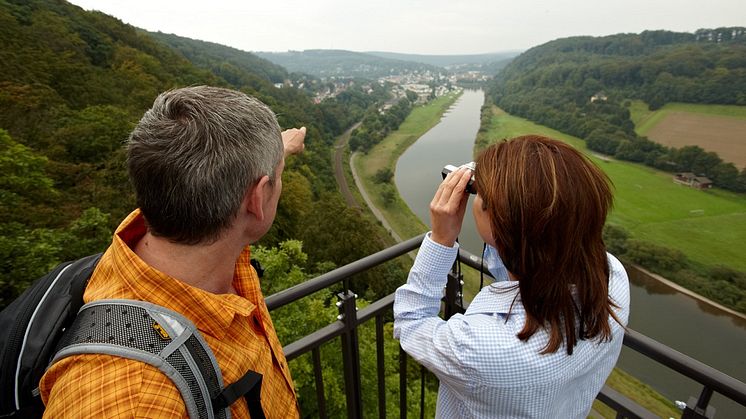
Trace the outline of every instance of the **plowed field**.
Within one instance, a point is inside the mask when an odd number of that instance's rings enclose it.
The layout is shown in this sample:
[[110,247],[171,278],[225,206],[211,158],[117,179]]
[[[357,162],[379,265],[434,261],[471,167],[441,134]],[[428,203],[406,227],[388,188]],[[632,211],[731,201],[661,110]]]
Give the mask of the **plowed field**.
[[672,111],[647,132],[647,136],[652,140],[661,144],[678,148],[688,145],[697,145],[708,151],[716,152],[724,161],[734,163],[739,169],[746,167],[746,120],[736,118]]

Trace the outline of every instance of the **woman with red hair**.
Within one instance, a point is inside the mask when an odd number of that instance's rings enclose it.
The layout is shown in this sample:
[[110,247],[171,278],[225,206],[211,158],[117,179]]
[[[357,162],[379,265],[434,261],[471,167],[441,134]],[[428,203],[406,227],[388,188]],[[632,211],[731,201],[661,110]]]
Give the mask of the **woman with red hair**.
[[[563,142],[540,136],[524,136],[492,145],[478,157],[475,172],[463,167],[449,174],[439,187],[430,205],[432,231],[426,236],[406,284],[396,290],[394,334],[407,353],[434,372],[440,381],[436,418],[535,417],[585,418],[618,358],[629,313],[629,287],[626,273],[620,262],[606,251],[601,232],[612,203],[611,183],[605,174],[582,154]],[[460,231],[468,196],[464,191],[473,174],[477,193],[472,209],[479,233],[487,246],[483,259],[496,281],[479,292],[463,315],[458,314],[445,321],[438,317],[443,289],[458,251],[457,237]]]

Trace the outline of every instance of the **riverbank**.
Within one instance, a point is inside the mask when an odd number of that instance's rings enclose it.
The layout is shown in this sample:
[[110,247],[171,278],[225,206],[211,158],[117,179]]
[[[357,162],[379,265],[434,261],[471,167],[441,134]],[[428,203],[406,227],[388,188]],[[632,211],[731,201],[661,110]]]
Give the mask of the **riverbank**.
[[733,316],[746,320],[746,314],[741,313],[724,306],[718,303],[692,291],[662,276],[649,271],[638,265],[623,263],[629,272],[630,269],[636,269],[659,283],[691,298],[699,302],[707,305],[713,308],[727,313]]
[[394,174],[397,159],[403,152],[426,132],[439,123],[442,116],[446,111],[458,98],[460,94],[451,94],[436,99],[425,105],[414,108],[398,129],[390,134],[366,154],[354,153],[350,163],[359,177],[359,189],[366,192],[373,207],[378,209],[381,218],[385,219],[391,231],[396,232],[401,238],[409,238],[427,231],[428,227],[415,215],[397,192],[389,202],[384,201],[384,191],[388,188],[395,188],[393,181],[382,183],[375,182],[374,177],[378,171],[388,169]]

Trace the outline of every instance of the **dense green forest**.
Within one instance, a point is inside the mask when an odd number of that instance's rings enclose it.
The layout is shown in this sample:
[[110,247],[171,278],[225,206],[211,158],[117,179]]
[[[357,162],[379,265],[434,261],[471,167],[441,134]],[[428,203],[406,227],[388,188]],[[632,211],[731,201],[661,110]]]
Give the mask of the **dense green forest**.
[[592,150],[624,160],[643,163],[661,170],[691,172],[707,176],[720,188],[746,193],[746,169],[739,171],[733,163],[724,162],[715,154],[694,146],[677,149],[663,146],[635,133],[629,110],[629,99],[642,99],[654,110],[670,102],[746,105],[746,27],[700,29],[694,33],[679,33],[664,31],[646,31],[639,34],[622,34],[603,37],[576,37],[556,40],[533,48],[520,55],[496,76],[488,94],[494,103],[511,113],[584,139]]
[[[234,88],[259,98],[274,110],[282,127],[307,126],[306,152],[288,159],[283,177],[283,193],[272,229],[253,250],[267,267],[267,279],[261,282],[266,296],[374,252],[385,246],[378,226],[358,209],[347,207],[337,191],[330,160],[334,138],[391,98],[385,86],[374,85],[371,91],[353,87],[316,105],[306,92],[290,87],[274,88],[274,82],[295,77],[284,69],[254,55],[214,44],[140,30],[102,13],[87,11],[59,0],[0,1],[0,208],[0,308],[4,307],[34,280],[58,263],[107,249],[113,229],[136,205],[127,177],[123,146],[128,134],[159,92],[181,86],[207,84]],[[332,291],[327,290],[273,313],[282,342],[287,343],[335,320]],[[390,263],[354,277],[350,284],[362,305],[391,293],[407,275],[400,263]],[[301,358],[292,363],[304,416],[314,416],[315,389],[309,359]],[[330,360],[324,370],[330,415],[344,416],[341,363]],[[366,369],[375,364],[374,354],[365,352],[375,339],[360,339],[364,344],[362,363]],[[337,345],[324,345],[325,356],[338,356]],[[389,357],[399,356],[394,341],[389,341]],[[399,123],[411,108],[407,100],[401,103],[406,113],[395,117]],[[376,379],[372,374],[364,373],[363,381]]]
[[[341,265],[378,250],[382,245],[375,234],[375,225],[342,203],[336,189],[329,159],[333,138],[388,96],[380,86],[371,94],[353,88],[316,106],[304,92],[291,88],[274,88],[273,81],[288,75],[283,69],[250,54],[204,42],[160,34],[152,35],[99,12],[88,12],[62,1],[4,1],[0,1],[0,90],[0,165],[2,169],[0,215],[0,302],[3,307],[26,286],[57,263],[105,249],[118,222],[135,206],[124,165],[123,144],[131,129],[159,92],[183,85],[208,84],[236,88],[255,96],[271,106],[283,127],[308,126],[306,153],[288,160],[283,193],[275,225],[261,243],[270,247],[290,238],[301,240],[308,255],[308,267],[329,263]],[[373,297],[391,291],[393,287],[379,271],[359,281],[359,294]],[[357,243],[342,248],[339,243]]]
[[150,36],[176,49],[193,64],[210,70],[235,86],[250,85],[256,83],[261,84],[267,80],[276,83],[281,83],[289,78],[289,73],[285,68],[252,54],[219,44],[186,38],[160,32],[149,32]]
[[258,56],[264,58],[284,67],[293,72],[307,73],[319,77],[356,77],[374,79],[395,74],[430,71],[436,73],[446,71],[439,67],[423,63],[386,58],[370,54],[341,50],[306,50],[302,51],[274,52],[255,52]]
[[381,112],[376,109],[369,111],[363,119],[361,125],[352,132],[349,143],[351,150],[367,152],[387,136],[390,132],[395,131],[409,114],[411,110],[411,103],[417,98],[416,94],[407,91],[409,99],[403,98],[385,112]]

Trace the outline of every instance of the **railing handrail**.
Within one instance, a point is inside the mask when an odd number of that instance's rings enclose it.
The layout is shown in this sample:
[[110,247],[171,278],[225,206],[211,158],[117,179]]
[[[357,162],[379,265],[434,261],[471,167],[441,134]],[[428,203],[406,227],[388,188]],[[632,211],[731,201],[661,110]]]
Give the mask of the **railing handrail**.
[[684,354],[632,329],[627,328],[624,339],[624,345],[647,357],[660,363],[728,397],[742,405],[746,406],[746,383],[728,375],[696,359]]
[[[631,329],[627,328],[624,339],[624,345],[665,366],[739,403],[746,407],[746,383],[741,381],[651,338]],[[307,281],[267,297],[265,301],[270,311],[300,299],[342,281],[347,278],[407,253],[419,247],[425,234],[407,240]],[[328,325],[284,347],[285,354],[288,360],[301,355],[344,333],[346,328],[355,327],[387,310],[393,305],[395,295],[391,294],[360,310],[352,325],[339,320]],[[481,258],[461,248],[457,257],[461,262],[479,271],[483,267]],[[481,271],[489,276],[489,271]]]

